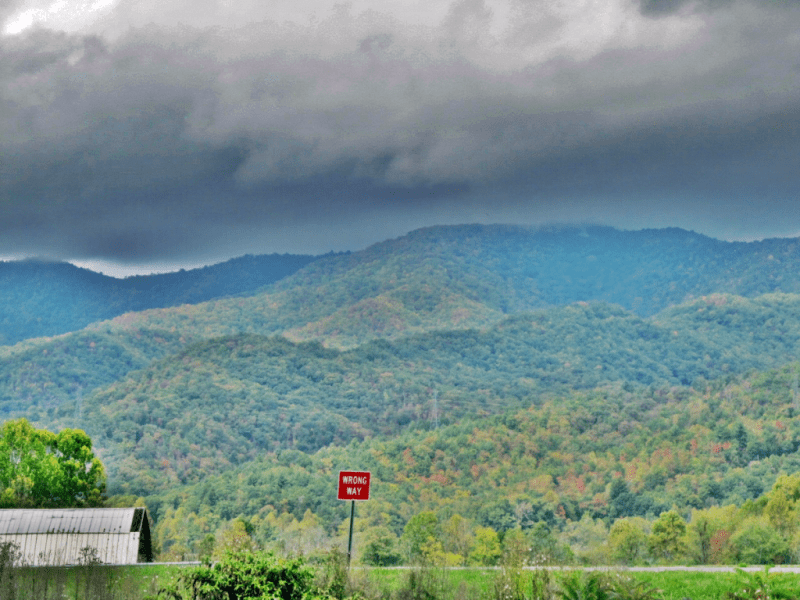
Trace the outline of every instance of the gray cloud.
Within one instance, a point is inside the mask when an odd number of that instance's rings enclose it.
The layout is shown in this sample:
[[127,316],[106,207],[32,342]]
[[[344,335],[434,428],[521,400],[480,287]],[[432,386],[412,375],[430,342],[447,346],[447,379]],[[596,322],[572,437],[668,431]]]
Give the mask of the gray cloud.
[[655,16],[660,16],[673,14],[682,9],[689,8],[695,10],[712,10],[727,5],[736,0],[639,0],[642,13],[646,15]]
[[642,14],[653,17],[658,17],[675,14],[681,11],[698,12],[706,12],[729,7],[737,3],[749,3],[764,8],[794,10],[793,3],[782,0],[637,0]]
[[[746,2],[719,3],[713,12],[679,10],[678,3],[609,2],[609,11],[586,15],[581,1],[559,12],[552,3],[462,1],[440,8],[429,25],[412,22],[413,16],[341,9],[319,15],[286,13],[284,21],[262,20],[263,4],[243,4],[235,15],[224,12],[219,4],[171,3],[162,11],[148,11],[144,1],[121,4],[84,34],[38,29],[0,39],[0,253],[38,253],[135,261],[271,250],[307,236],[306,247],[319,251],[361,243],[370,234],[376,239],[433,221],[478,220],[605,219],[622,226],[663,215],[693,216],[713,234],[740,231],[742,218],[752,220],[754,236],[781,226],[776,215],[793,209],[800,174],[798,10],[777,11]],[[756,195],[764,209],[746,205]]]

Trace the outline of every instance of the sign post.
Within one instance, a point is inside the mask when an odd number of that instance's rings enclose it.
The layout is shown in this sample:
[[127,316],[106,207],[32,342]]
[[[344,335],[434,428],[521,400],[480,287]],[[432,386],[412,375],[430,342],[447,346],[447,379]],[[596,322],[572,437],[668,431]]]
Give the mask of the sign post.
[[351,500],[350,522],[348,544],[347,560],[349,566],[351,561],[354,517],[355,509],[355,501],[364,501],[369,499],[370,489],[370,482],[371,476],[370,472],[344,471],[339,471],[338,494],[338,500]]

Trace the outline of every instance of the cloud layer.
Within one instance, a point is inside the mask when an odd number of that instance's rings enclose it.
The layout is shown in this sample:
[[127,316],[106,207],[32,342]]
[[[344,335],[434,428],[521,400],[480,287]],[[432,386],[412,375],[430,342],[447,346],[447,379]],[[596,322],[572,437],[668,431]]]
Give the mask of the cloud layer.
[[9,22],[25,11],[43,16],[40,24],[0,39],[0,254],[49,254],[71,258],[97,257],[123,261],[213,257],[250,251],[314,251],[357,246],[431,221],[495,221],[594,220],[625,226],[677,225],[729,236],[787,234],[800,230],[798,194],[800,166],[800,10],[779,2],[648,0],[529,0],[378,3],[356,2],[323,9],[319,2],[258,2],[121,0],[60,15],[58,6],[18,2],[0,11],[0,19]]

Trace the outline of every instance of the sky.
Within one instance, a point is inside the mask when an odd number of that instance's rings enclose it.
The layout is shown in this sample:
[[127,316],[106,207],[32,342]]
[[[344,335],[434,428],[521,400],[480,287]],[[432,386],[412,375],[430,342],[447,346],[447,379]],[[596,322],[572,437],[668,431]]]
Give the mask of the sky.
[[450,223],[605,224],[625,229],[680,227],[725,240],[800,236],[800,0],[354,0],[344,3],[295,0],[0,0],[0,258],[39,256],[70,261],[113,274],[162,271],[211,263],[247,253],[318,253],[359,249],[420,227]]

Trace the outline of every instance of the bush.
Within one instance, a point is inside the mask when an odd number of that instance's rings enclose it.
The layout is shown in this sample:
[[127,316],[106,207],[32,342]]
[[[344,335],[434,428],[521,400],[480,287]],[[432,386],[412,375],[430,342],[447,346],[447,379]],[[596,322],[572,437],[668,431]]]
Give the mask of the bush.
[[[314,573],[300,558],[280,558],[268,552],[228,552],[215,564],[196,567],[181,575],[179,586],[184,588],[193,600],[260,600],[267,598],[278,600],[303,600],[310,595],[316,595],[313,584]],[[165,598],[179,597],[174,590],[161,590],[161,596]]]

